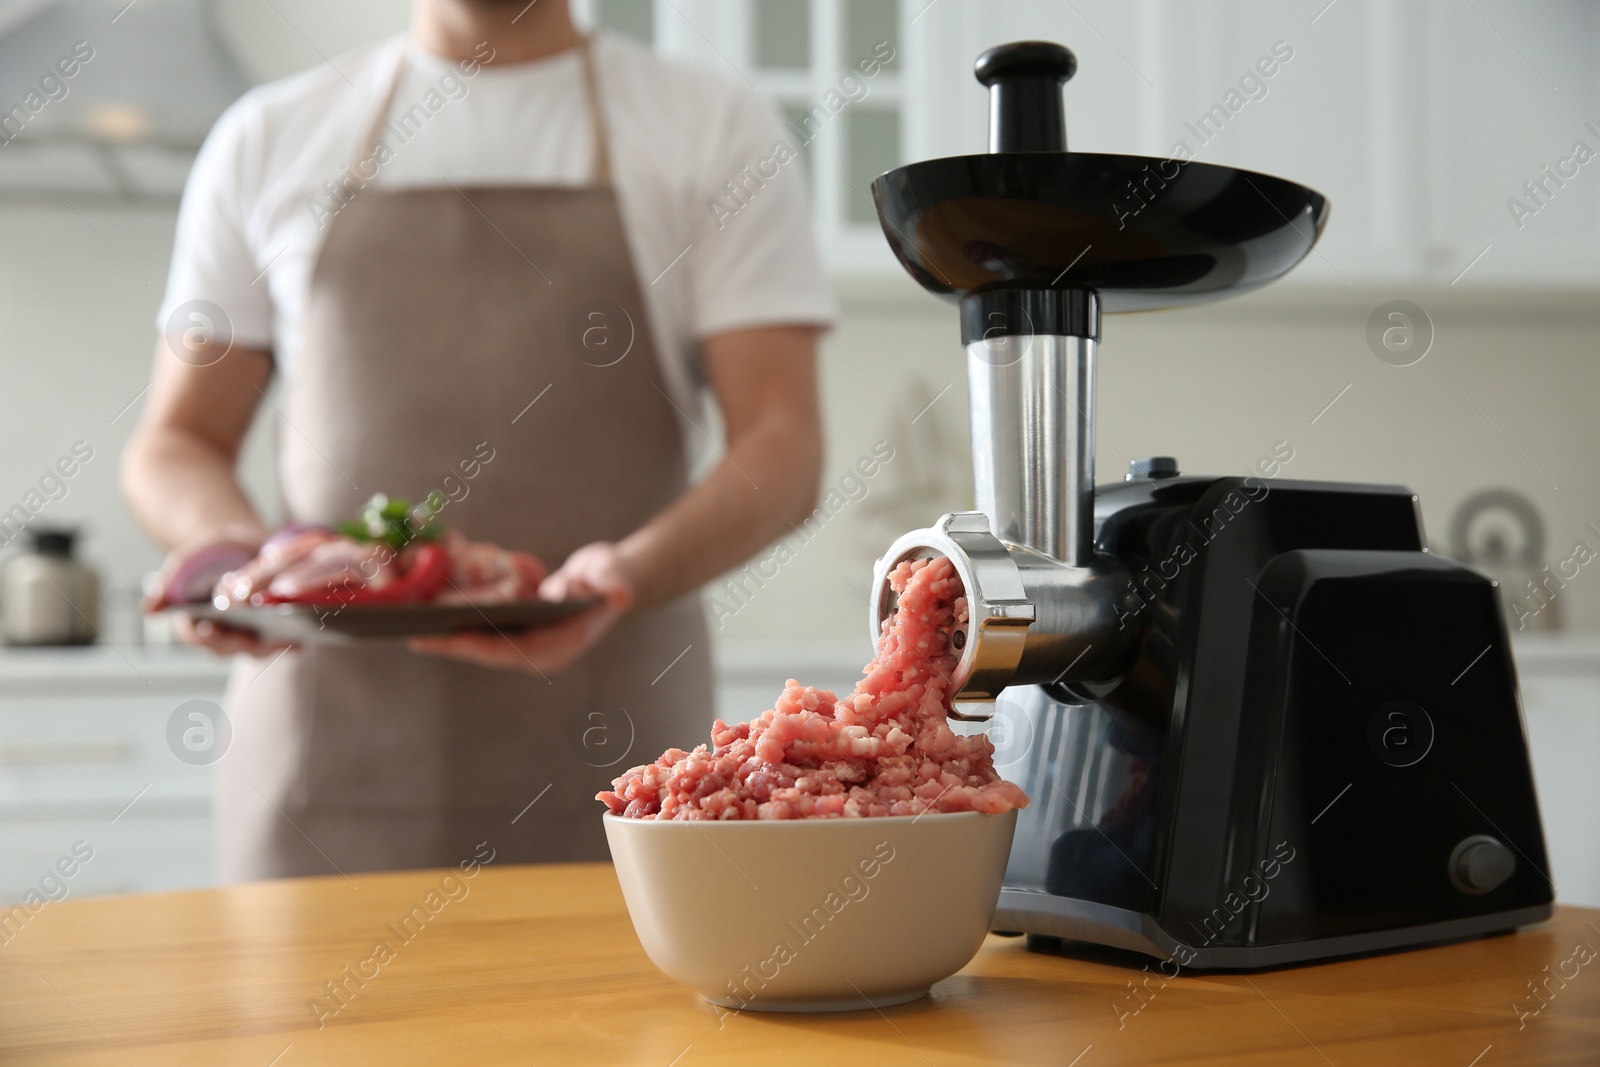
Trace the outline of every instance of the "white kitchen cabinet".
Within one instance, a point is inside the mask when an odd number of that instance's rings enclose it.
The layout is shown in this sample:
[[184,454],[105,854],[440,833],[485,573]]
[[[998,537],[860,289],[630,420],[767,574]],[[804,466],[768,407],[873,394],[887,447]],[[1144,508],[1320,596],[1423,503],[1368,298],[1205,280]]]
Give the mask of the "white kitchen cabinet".
[[[581,0],[574,6],[579,19],[646,40],[665,54],[701,64],[725,77],[755,85],[775,100],[785,118],[784,142],[798,154],[765,178],[782,181],[803,173],[811,194],[815,226],[825,261],[836,274],[884,275],[900,271],[880,233],[870,195],[870,182],[879,173],[925,153],[909,131],[905,101],[914,56],[906,44],[917,5],[898,0]],[[702,191],[710,211],[712,198],[736,207],[738,194],[730,187]],[[737,183],[741,176],[729,173],[727,181]]]
[[[1319,249],[1292,276],[1293,283],[1352,284],[1592,284],[1600,280],[1600,50],[1600,5],[1584,0],[1529,4],[1508,0],[1437,0],[1404,4],[1386,0],[1183,0],[1084,0],[1062,5],[1013,0],[981,4],[944,0],[926,14],[928,57],[917,70],[940,72],[908,86],[912,127],[920,130],[917,101],[931,98],[945,134],[935,154],[983,150],[984,93],[967,75],[973,55],[989,45],[1027,37],[1059,40],[1076,51],[1081,68],[1066,90],[1070,145],[1080,150],[1172,156],[1181,142],[1202,161],[1265,171],[1309,184],[1328,195],[1334,208]],[[1518,227],[1506,205],[1547,164],[1555,169],[1581,139],[1597,156],[1558,185],[1548,181],[1547,203]],[[1242,82],[1275,45],[1294,54],[1269,77]],[[1200,119],[1221,104],[1227,116],[1201,130]]]
[[[1595,57],[1600,50],[1600,6],[1588,0],[1544,0],[1536,5],[1515,0],[1433,0],[1420,24],[1427,55],[1426,106],[1429,154],[1425,185],[1413,194],[1428,213],[1435,267],[1445,282],[1481,255],[1466,277],[1474,283],[1581,285],[1600,282],[1600,84]],[[1524,204],[1533,214],[1511,209],[1514,203]],[[1580,141],[1587,149],[1573,154]]]
[[1600,763],[1600,638],[1589,635],[1553,635],[1521,640],[1517,645],[1518,670],[1551,869],[1547,872],[1557,887],[1560,901],[1600,908],[1600,776],[1595,772]]
[[227,664],[200,652],[101,646],[92,648],[0,651],[0,902],[20,901],[79,842],[94,854],[65,884],[70,896],[180,888],[210,884],[215,880],[211,831],[211,769],[179,761],[167,744],[168,718],[184,702],[198,698],[221,704]]
[[1313,24],[1316,8],[1273,0],[1203,0],[1196,2],[1081,0],[1067,5],[1018,0],[976,4],[957,1],[932,7],[924,20],[944,22],[928,42],[934,49],[925,65],[941,72],[910,94],[933,93],[943,135],[934,154],[984,151],[987,120],[985,92],[970,75],[973,59],[983,48],[1013,40],[1039,38],[1063,42],[1078,55],[1078,71],[1064,89],[1069,143],[1073,150],[1198,160],[1275,174],[1312,186],[1327,195],[1334,205],[1330,225],[1313,255],[1292,275],[1297,283],[1341,284],[1414,275],[1419,270],[1425,213],[1407,209],[1406,190],[1414,184],[1424,115],[1399,103],[1413,94],[1418,75],[1400,59],[1410,32],[1405,5],[1342,0]]
[[[1069,144],[1076,150],[1171,156],[1181,142],[1198,160],[1275,173],[1327,193],[1334,206],[1323,241],[1287,283],[1405,286],[1589,285],[1600,281],[1600,5],[1591,0],[1415,0],[1073,0],[898,0],[897,68],[817,140],[809,165],[829,267],[842,276],[898,272],[873,224],[857,215],[865,179],[848,158],[853,115],[881,109],[897,113],[882,163],[985,150],[987,98],[970,74],[975,55],[991,45],[1023,39],[1059,40],[1077,53],[1080,69],[1066,89]],[[792,112],[818,101],[853,60],[843,29],[857,6],[885,0],[587,0],[591,15],[631,29],[668,52],[759,84]],[[769,70],[760,61],[759,22],[782,10],[808,42],[805,70]],[[1556,183],[1540,169],[1561,170],[1580,140],[1597,155]],[[1515,197],[1539,210],[1515,220],[1507,202]],[[1531,200],[1523,185],[1544,182],[1543,202]]]

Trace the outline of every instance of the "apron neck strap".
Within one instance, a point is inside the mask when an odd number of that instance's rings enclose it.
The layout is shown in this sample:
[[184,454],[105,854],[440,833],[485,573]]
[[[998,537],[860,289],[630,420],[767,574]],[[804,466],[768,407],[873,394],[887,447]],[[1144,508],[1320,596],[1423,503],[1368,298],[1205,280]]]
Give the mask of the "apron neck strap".
[[[585,35],[580,40],[578,48],[587,107],[593,133],[592,184],[607,188],[613,183],[605,114],[601,105],[597,77],[592,52],[593,35]],[[408,64],[406,43],[401,47],[381,103],[363,138],[350,171],[369,181],[364,171],[367,161],[373,158]]]
[[593,184],[604,187],[612,186],[612,176],[607,127],[604,111],[601,105],[596,69],[592,53],[593,35],[584,35],[581,39],[579,49],[585,87],[587,105],[593,133]]

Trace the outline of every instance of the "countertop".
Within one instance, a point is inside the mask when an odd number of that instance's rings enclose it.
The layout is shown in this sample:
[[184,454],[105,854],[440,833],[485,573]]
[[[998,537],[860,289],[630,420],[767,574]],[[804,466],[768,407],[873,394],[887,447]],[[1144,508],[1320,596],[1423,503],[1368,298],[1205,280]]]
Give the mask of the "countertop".
[[[1513,934],[1420,950],[1242,975],[1188,974],[1146,982],[1145,960],[1086,949],[1069,957],[1030,953],[1020,940],[991,937],[974,961],[919,1002],[895,1008],[815,1016],[743,1014],[723,1017],[653,969],[633,934],[610,866],[482,867],[470,878],[433,871],[335,876],[185,892],[47,903],[7,936],[0,955],[0,1061],[10,1065],[246,1064],[259,1067],[311,1064],[638,1064],[647,1067],[861,1063],[930,1065],[1021,1064],[1090,1067],[1112,1064],[1339,1065],[1365,1063],[1477,1067],[1594,1063],[1600,1033],[1600,911],[1563,907],[1551,922]],[[423,905],[427,921],[399,936],[393,924]],[[1548,967],[1569,977],[1550,977],[1540,1002],[1527,989]]]
[[108,692],[137,692],[149,686],[217,685],[228,676],[230,661],[202,649],[166,644],[99,643],[89,645],[41,647],[0,645],[0,680],[9,695],[51,693],[64,684],[76,690],[104,690]]

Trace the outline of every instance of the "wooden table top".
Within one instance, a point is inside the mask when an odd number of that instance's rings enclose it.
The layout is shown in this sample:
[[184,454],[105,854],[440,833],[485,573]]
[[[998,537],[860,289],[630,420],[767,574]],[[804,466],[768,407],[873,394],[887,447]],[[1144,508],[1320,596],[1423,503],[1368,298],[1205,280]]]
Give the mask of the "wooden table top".
[[[288,1067],[310,1064],[635,1064],[654,1067],[749,1064],[1043,1064],[1082,1067],[1122,1064],[1304,1065],[1407,1064],[1494,1067],[1600,1063],[1600,911],[1563,907],[1552,922],[1519,933],[1422,950],[1244,975],[1188,974],[1144,985],[1143,960],[1086,949],[1070,958],[1030,953],[1021,940],[991,937],[975,961],[920,1002],[894,1008],[818,1016],[743,1014],[724,1018],[653,969],[632,932],[614,875],[608,865],[484,868],[473,878],[442,885],[440,870],[292,880],[197,891],[48,903],[14,929],[0,929],[0,1052],[6,1065],[238,1065]],[[427,922],[392,926],[418,905]],[[331,999],[324,983],[344,981],[348,993]],[[1527,984],[1546,980],[1541,1003]]]

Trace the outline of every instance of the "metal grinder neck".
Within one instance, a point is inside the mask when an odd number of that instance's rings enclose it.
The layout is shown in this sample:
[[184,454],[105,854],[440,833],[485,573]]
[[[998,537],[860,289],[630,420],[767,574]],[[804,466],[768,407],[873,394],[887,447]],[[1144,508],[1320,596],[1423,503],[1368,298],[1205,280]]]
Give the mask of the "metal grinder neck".
[[1076,290],[1009,290],[971,294],[962,300],[962,329],[967,361],[976,506],[990,519],[992,532],[1004,542],[1027,547],[1073,567],[1087,567],[1093,558],[1095,355],[1099,326],[1099,306],[1095,293]]

